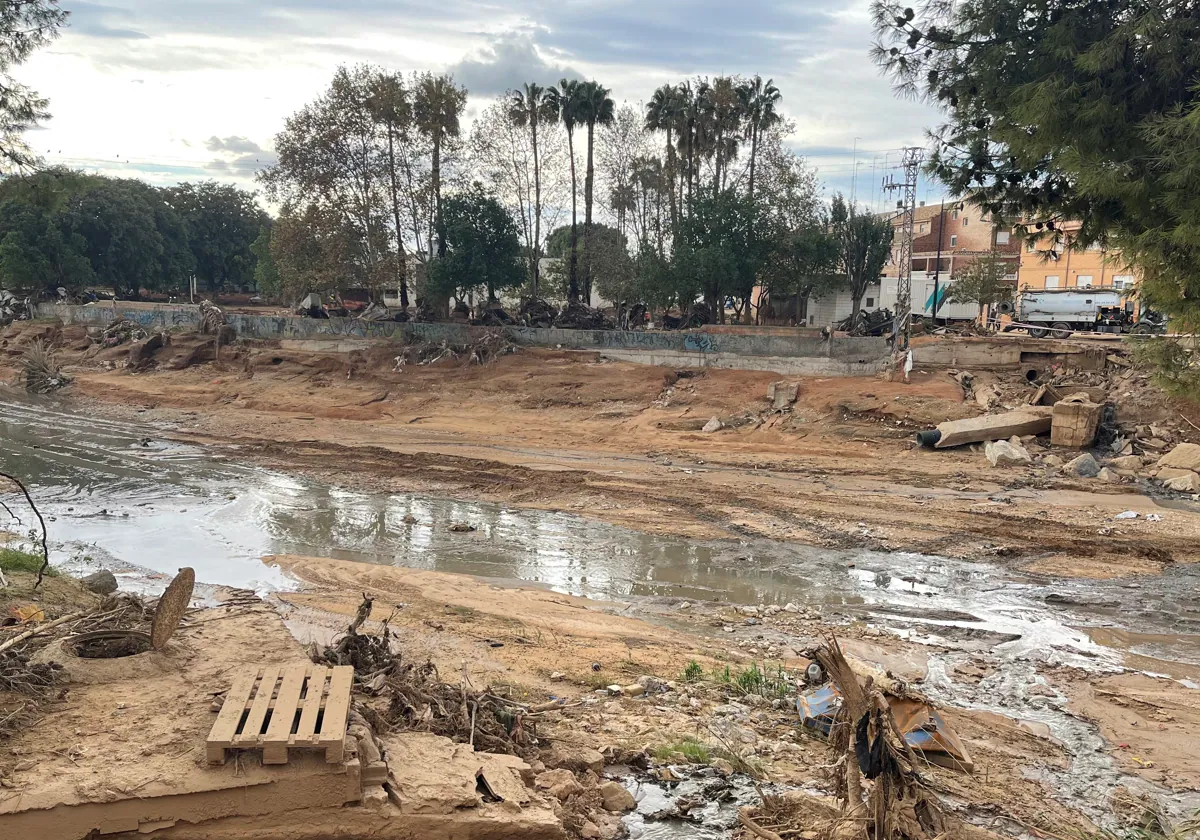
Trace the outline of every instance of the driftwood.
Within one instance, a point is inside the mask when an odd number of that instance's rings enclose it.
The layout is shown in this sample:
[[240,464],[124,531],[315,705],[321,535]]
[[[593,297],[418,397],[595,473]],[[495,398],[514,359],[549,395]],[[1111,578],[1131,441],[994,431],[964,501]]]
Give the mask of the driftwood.
[[17,478],[9,474],[0,472],[0,478],[4,478],[16,485],[21,491],[39,523],[41,530],[41,538],[40,545],[43,557],[43,563],[39,570],[37,579],[35,583],[35,588],[41,585],[45,573],[49,566],[49,560],[47,538],[47,531],[45,522],[32,497],[25,485]]
[[63,624],[85,617],[87,612],[76,612],[42,624],[37,625],[0,644],[0,654],[31,637]]

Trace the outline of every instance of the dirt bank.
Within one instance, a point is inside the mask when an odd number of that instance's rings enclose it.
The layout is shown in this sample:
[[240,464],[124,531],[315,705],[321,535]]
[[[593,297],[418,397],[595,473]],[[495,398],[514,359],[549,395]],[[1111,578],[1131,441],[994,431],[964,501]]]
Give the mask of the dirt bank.
[[[123,367],[129,345],[62,351],[74,384],[56,397],[69,406],[157,423],[182,439],[237,446],[241,456],[277,468],[307,471],[350,486],[389,491],[425,491],[540,508],[569,510],[644,530],[699,537],[743,535],[830,546],[912,551],[1014,564],[1036,572],[1097,577],[1161,571],[1167,563],[1195,561],[1200,515],[1187,509],[1165,509],[1140,492],[1148,485],[1131,480],[1117,484],[1067,477],[1051,466],[992,467],[977,450],[919,450],[911,440],[914,430],[981,411],[945,371],[916,371],[911,384],[869,379],[799,379],[800,399],[789,411],[772,411],[765,392],[775,373],[718,370],[683,372],[611,361],[596,353],[525,349],[480,367],[459,359],[395,367],[396,348],[382,345],[348,354],[297,352],[261,345],[223,348],[223,361],[174,370],[155,368],[135,375]],[[9,366],[32,334],[48,336],[68,348],[85,344],[80,328],[17,324],[6,337]],[[1164,402],[1137,406],[1139,423],[1173,413]],[[717,433],[700,431],[715,416],[723,425]],[[1112,519],[1127,509],[1143,514],[1133,521]]]

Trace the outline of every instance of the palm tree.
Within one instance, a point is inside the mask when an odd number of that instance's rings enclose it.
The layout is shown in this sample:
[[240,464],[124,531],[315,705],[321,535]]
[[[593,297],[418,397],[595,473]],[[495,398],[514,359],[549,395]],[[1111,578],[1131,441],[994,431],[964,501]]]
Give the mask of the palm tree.
[[676,170],[676,154],[672,136],[679,124],[682,111],[679,87],[667,84],[656,89],[647,105],[644,126],[646,131],[665,131],[666,141],[665,173],[669,191],[669,208],[673,234],[678,228],[678,209],[674,189],[674,182]]
[[704,102],[709,86],[707,81],[698,81],[694,89],[690,81],[682,83],[678,89],[680,97],[680,137],[679,142],[685,162],[684,173],[686,180],[686,202],[689,214],[691,210],[694,180],[698,184],[699,165],[698,160],[704,151],[704,145],[707,139]]
[[374,118],[383,125],[387,134],[388,148],[388,170],[390,178],[391,200],[397,248],[396,271],[402,309],[407,310],[409,303],[407,281],[407,257],[405,252],[400,214],[400,202],[396,171],[395,138],[407,132],[412,121],[412,107],[402,80],[398,74],[380,74],[376,79],[368,101],[368,106]]
[[714,158],[714,193],[724,188],[729,164],[737,155],[738,147],[737,136],[740,130],[743,113],[743,100],[739,87],[731,76],[722,76],[715,79],[712,85],[705,90],[701,103],[704,116],[704,125],[708,136],[704,151]]
[[[434,76],[426,72],[419,79],[413,102],[415,122],[419,130],[431,139],[432,145],[432,188],[434,203],[434,226],[437,232],[437,256],[444,257],[446,249],[446,239],[442,213],[441,190],[441,153],[445,140],[459,136],[460,130],[460,117],[465,107],[467,94],[466,89],[455,85],[451,76]],[[431,258],[433,244],[431,240]]]
[[663,168],[660,160],[653,156],[639,156],[632,161],[634,185],[642,193],[638,209],[640,247],[646,245],[650,226],[649,213],[650,192],[655,193],[655,225],[659,255],[663,256],[662,213]]
[[741,86],[741,93],[746,120],[744,130],[746,136],[750,141],[749,184],[749,197],[753,197],[755,184],[756,162],[758,147],[764,132],[782,121],[782,117],[777,110],[777,106],[781,99],[781,93],[770,78],[764,82],[760,76],[756,75]]
[[587,124],[587,149],[585,187],[585,218],[583,252],[583,295],[590,303],[591,287],[591,276],[590,253],[592,242],[592,213],[594,202],[594,167],[593,156],[595,128],[597,124],[604,126],[611,125],[614,119],[615,104],[610,95],[611,91],[594,81],[580,83],[580,119]]
[[577,268],[577,182],[573,143],[573,130],[580,120],[580,82],[563,78],[557,87],[548,89],[547,94],[564,126],[567,134],[570,165],[572,193],[572,216],[570,236],[568,302],[578,301],[579,292]]
[[509,117],[516,126],[529,126],[531,133],[535,187],[533,252],[531,258],[532,296],[537,299],[540,264],[540,232],[541,202],[540,169],[538,153],[538,123],[552,124],[559,119],[559,103],[552,90],[548,90],[535,83],[525,83],[521,91],[514,91],[509,94]]

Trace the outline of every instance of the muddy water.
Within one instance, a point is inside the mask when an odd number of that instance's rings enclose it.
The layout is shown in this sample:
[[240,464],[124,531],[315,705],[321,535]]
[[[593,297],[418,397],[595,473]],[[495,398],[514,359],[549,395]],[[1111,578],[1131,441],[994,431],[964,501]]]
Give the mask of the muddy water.
[[[80,573],[101,564],[125,573],[130,584],[146,581],[144,570],[169,575],[183,565],[193,566],[200,581],[265,590],[293,585],[259,560],[264,554],[309,554],[534,583],[572,594],[622,601],[712,600],[821,608],[832,618],[861,619],[953,651],[931,656],[927,687],[945,701],[1045,722],[1077,755],[1070,771],[1055,781],[1064,795],[1094,801],[1077,782],[1109,787],[1121,781],[1092,729],[1026,689],[1037,682],[1031,659],[1101,670],[1131,667],[1172,677],[1188,685],[1200,685],[1200,602],[1197,569],[1180,567],[1161,577],[1103,582],[1057,581],[1006,572],[992,565],[916,555],[826,550],[768,541],[721,541],[705,543],[648,535],[569,515],[408,494],[366,494],[251,466],[231,454],[170,442],[161,428],[64,414],[55,406],[33,402],[0,402],[0,469],[26,478],[48,519],[54,562]],[[973,693],[944,679],[948,666],[972,653],[1012,665]],[[453,533],[451,523],[470,524],[475,532]]]

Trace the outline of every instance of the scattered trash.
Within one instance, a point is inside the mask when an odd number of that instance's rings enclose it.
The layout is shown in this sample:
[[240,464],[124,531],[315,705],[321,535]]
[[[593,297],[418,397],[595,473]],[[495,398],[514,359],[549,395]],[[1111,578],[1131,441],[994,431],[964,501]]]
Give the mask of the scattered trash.
[[836,686],[831,683],[811,690],[796,697],[796,706],[803,725],[828,737],[830,733],[842,704],[842,695]]
[[1125,511],[1117,515],[1113,518],[1120,520],[1128,520],[1135,519],[1139,517],[1138,513],[1134,511]]
[[1149,522],[1159,522],[1163,520],[1162,515],[1158,514],[1150,514],[1145,518]]
[[970,773],[974,771],[974,764],[965,746],[957,734],[945,721],[937,710],[927,702],[907,698],[887,697],[888,705],[907,744],[919,752],[932,763]]

